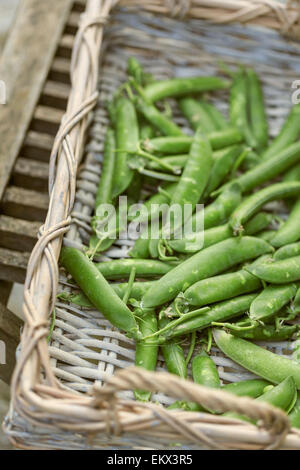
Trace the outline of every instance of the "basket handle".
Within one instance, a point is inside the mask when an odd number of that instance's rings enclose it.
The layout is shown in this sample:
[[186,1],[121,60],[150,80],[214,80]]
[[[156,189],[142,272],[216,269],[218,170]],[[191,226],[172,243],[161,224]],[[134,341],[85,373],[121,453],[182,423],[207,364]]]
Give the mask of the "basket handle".
[[[116,374],[107,379],[103,387],[99,385],[95,384],[92,390],[94,398],[93,403],[93,407],[102,407],[105,402],[115,407],[120,399],[115,395],[121,391],[138,389],[147,390],[153,392],[159,391],[177,399],[195,402],[207,408],[215,411],[221,413],[232,411],[246,416],[252,420],[258,421],[259,427],[267,430],[272,438],[272,444],[267,448],[275,448],[279,446],[289,431],[290,427],[288,416],[280,409],[272,406],[266,403],[259,402],[247,397],[241,397],[235,396],[227,392],[198,385],[188,380],[181,379],[175,375],[163,372],[150,372],[142,368],[134,367],[129,368],[117,371]],[[167,421],[169,425],[176,425],[176,431],[180,430],[182,434],[186,435],[187,424],[190,432],[191,424],[188,424],[182,416],[191,412],[184,413],[180,411],[181,418],[176,417],[176,412],[164,408],[151,403],[146,403],[133,402],[137,406],[146,406],[150,408],[154,407],[153,411],[160,416],[162,420]],[[180,422],[180,427],[178,427],[178,419]],[[203,441],[203,434],[200,439]]]

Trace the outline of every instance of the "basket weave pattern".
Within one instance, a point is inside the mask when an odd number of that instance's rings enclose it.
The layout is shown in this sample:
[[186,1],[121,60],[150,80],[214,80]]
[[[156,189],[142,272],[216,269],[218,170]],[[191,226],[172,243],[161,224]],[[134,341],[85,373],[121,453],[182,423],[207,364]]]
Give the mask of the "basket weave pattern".
[[[264,84],[271,135],[276,134],[288,110],[289,98],[284,95],[300,69],[298,45],[287,41],[271,30],[233,25],[213,26],[202,19],[229,23],[236,21],[255,23],[298,36],[299,2],[289,2],[287,7],[275,1],[212,1],[163,1],[139,2],[132,0],[117,2],[89,0],[74,45],[71,71],[72,87],[67,110],[52,151],[49,183],[50,203],[47,218],[39,234],[39,240],[32,253],[26,279],[24,309],[26,322],[21,341],[21,351],[12,384],[12,406],[4,428],[15,444],[21,447],[80,448],[171,448],[170,443],[181,443],[190,448],[208,447],[217,448],[300,448],[300,432],[290,429],[287,417],[279,410],[246,398],[234,398],[222,391],[211,391],[163,372],[163,361],[160,357],[158,372],[151,373],[135,368],[124,369],[134,363],[134,343],[116,330],[96,311],[56,301],[57,290],[73,290],[62,272],[59,279],[57,263],[63,236],[65,244],[82,248],[88,241],[90,233],[89,224],[101,168],[101,154],[108,120],[104,104],[124,79],[128,55],[137,55],[147,70],[159,78],[185,74],[204,75],[216,73],[216,63],[219,58],[231,66],[238,62],[254,65]],[[175,399],[196,401],[219,412],[233,410],[259,421],[259,427],[221,416],[168,410],[155,403],[140,404],[131,399],[133,388],[153,390],[153,400],[167,405]],[[214,350],[213,356],[223,380],[235,381],[253,376]],[[101,259],[126,257],[132,241],[123,240],[116,243]],[[50,315],[55,305],[57,318],[50,346],[46,342]],[[226,112],[226,97],[221,92],[214,97],[218,107]],[[287,343],[267,345],[280,353],[287,353],[291,345]],[[186,124],[171,101],[175,121],[187,131]],[[85,138],[90,122],[89,143],[85,147]],[[189,23],[171,17],[189,17]],[[109,17],[118,2],[121,8]],[[106,32],[105,25],[109,20],[110,24]],[[83,165],[77,169],[84,155]]]

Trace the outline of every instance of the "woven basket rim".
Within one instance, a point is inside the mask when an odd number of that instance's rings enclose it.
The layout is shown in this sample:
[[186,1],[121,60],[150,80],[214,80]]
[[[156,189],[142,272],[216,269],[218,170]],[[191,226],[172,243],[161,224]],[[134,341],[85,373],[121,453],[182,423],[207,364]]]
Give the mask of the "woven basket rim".
[[[139,8],[151,13],[208,20],[220,23],[228,23],[235,21],[263,26],[300,38],[299,20],[300,3],[288,2],[284,5],[276,1],[262,0],[203,1],[199,0],[184,1],[164,0],[141,1],[135,0],[108,0],[104,2],[87,0],[86,12],[82,15],[79,29],[74,44],[71,65],[71,89],[67,110],[55,140],[51,155],[49,184],[50,204],[45,224],[40,230],[39,239],[30,257],[25,285],[24,310],[26,321],[21,340],[21,352],[12,380],[12,409],[33,424],[45,424],[45,417],[57,416],[57,422],[49,428],[86,433],[107,431],[116,433],[147,429],[151,434],[151,424],[159,417],[162,424],[162,432],[176,432],[187,441],[194,443],[204,443],[211,447],[225,448],[206,436],[205,429],[209,429],[211,437],[216,432],[231,449],[235,442],[244,446],[249,440],[255,447],[275,448],[283,445],[292,448],[300,448],[300,433],[296,430],[291,430],[287,416],[280,410],[248,398],[234,397],[223,391],[207,389],[166,373],[150,373],[141,369],[131,368],[118,372],[100,389],[94,386],[92,396],[78,396],[62,389],[51,369],[46,339],[49,312],[54,305],[58,280],[57,262],[63,237],[70,225],[70,213],[75,197],[76,169],[82,153],[89,115],[97,101],[98,58],[103,37],[103,26],[115,6]],[[122,400],[117,397],[117,392],[135,388],[152,390],[161,389],[174,397],[204,403],[209,408],[215,407],[222,412],[233,410],[261,422],[261,428],[219,416],[208,417],[204,414],[179,411],[169,411],[151,403],[145,404]],[[40,372],[43,368],[46,384],[40,382]],[[8,420],[5,426],[7,432],[10,424]],[[89,52],[85,45],[89,43]]]

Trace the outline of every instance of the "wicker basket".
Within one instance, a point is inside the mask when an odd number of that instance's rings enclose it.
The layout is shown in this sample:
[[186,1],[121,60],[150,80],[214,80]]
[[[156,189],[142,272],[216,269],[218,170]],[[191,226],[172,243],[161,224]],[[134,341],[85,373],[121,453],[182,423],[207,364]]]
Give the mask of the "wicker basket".
[[[95,449],[178,449],[178,443],[186,449],[212,448],[245,449],[275,448],[300,449],[300,432],[290,428],[286,415],[277,408],[245,398],[237,398],[218,390],[207,389],[164,372],[163,358],[159,358],[158,372],[151,373],[130,366],[134,363],[134,343],[116,330],[96,311],[56,301],[57,290],[72,290],[63,272],[58,273],[57,262],[63,238],[65,244],[80,248],[87,243],[90,233],[89,223],[100,173],[103,142],[108,121],[104,103],[124,79],[128,55],[137,55],[147,70],[158,78],[217,73],[217,60],[221,59],[230,66],[240,63],[255,65],[264,85],[271,136],[277,133],[290,107],[291,84],[300,69],[299,36],[299,2],[284,3],[270,0],[186,1],[88,0],[74,46],[71,71],[72,86],[67,111],[57,135],[51,157],[49,186],[50,200],[48,215],[30,259],[25,287],[24,311],[26,322],[22,335],[18,363],[13,376],[11,408],[4,424],[5,431],[16,446],[24,448]],[[171,403],[175,398],[199,402],[220,412],[234,410],[260,421],[258,426],[216,415],[168,410],[162,405]],[[227,382],[254,377],[215,350],[212,356],[218,366],[221,379]],[[126,257],[131,241],[119,240],[101,259]],[[137,388],[154,391],[151,404],[135,402],[131,390]],[[51,342],[47,344],[50,314],[56,304],[56,320]],[[267,345],[278,353],[288,354],[292,348],[289,342]],[[226,112],[226,95],[219,93],[213,97],[218,107]],[[187,124],[177,112],[175,104],[170,100],[176,120],[188,133]]]

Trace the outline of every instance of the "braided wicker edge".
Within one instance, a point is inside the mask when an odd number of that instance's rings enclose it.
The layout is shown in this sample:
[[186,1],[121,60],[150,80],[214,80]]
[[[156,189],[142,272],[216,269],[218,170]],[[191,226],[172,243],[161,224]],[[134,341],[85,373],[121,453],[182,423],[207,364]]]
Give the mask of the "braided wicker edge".
[[[24,296],[24,311],[26,323],[21,340],[21,354],[12,379],[12,409],[30,423],[47,427],[53,431],[60,429],[83,433],[113,432],[117,434],[124,432],[138,432],[146,436],[158,433],[191,443],[201,443],[213,448],[243,448],[250,442],[253,448],[300,448],[299,432],[290,430],[288,418],[283,412],[270,406],[245,398],[234,398],[222,391],[207,389],[165,373],[151,373],[140,369],[130,368],[111,377],[103,388],[93,387],[93,397],[79,397],[63,390],[51,369],[46,338],[48,331],[49,312],[53,309],[58,281],[58,268],[57,263],[63,236],[69,228],[71,211],[74,202],[77,167],[83,152],[85,132],[89,121],[90,113],[97,101],[98,60],[103,34],[103,26],[114,6],[139,7],[155,13],[194,17],[221,22],[241,21],[263,25],[299,36],[298,24],[300,7],[294,8],[291,1],[285,6],[275,1],[188,1],[155,0],[139,2],[135,0],[105,0],[88,0],[86,11],[82,16],[73,51],[71,66],[71,90],[66,113],[63,119],[51,154],[49,184],[50,203],[46,221],[39,233],[39,239],[32,253],[28,268]],[[117,391],[135,388],[146,389],[153,391],[160,390],[176,398],[200,402],[206,406],[219,412],[233,410],[258,422],[260,427],[222,417],[166,410],[162,407],[150,403],[144,404],[117,399]],[[44,374],[44,380],[41,384],[41,370]],[[153,429],[153,421],[160,424]]]

